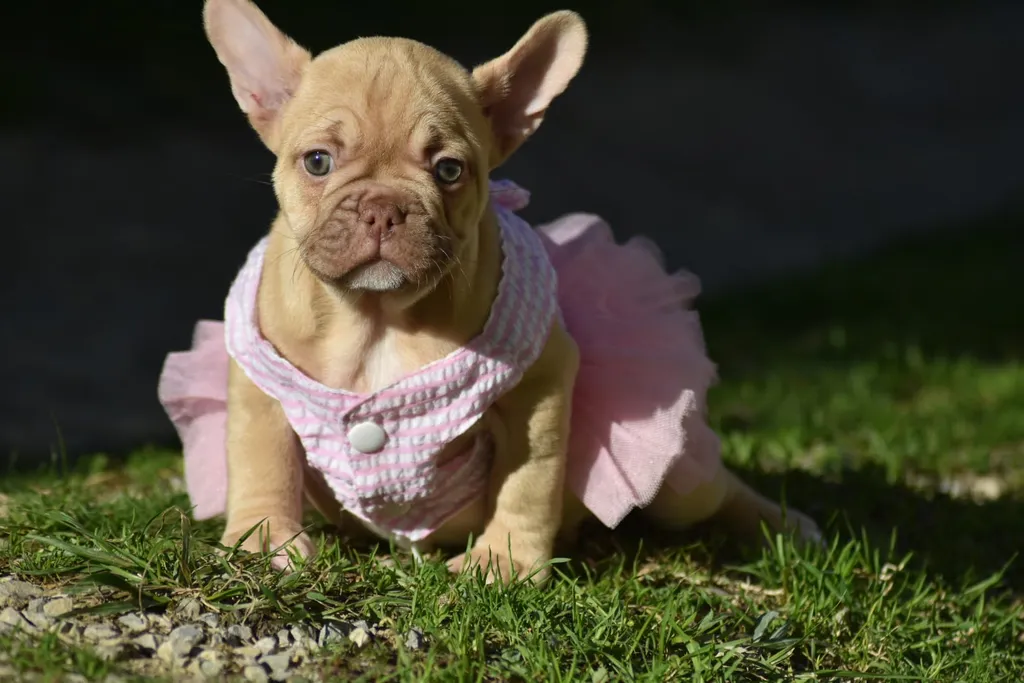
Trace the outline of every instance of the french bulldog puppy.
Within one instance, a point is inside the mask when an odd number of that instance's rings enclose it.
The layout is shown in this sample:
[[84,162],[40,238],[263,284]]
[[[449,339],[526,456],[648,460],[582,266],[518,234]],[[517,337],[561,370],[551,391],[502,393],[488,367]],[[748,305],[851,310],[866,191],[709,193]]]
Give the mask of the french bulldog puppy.
[[[169,356],[160,396],[182,434],[196,515],[226,514],[223,544],[232,545],[251,527],[262,525],[243,545],[250,551],[276,550],[279,566],[287,565],[286,548],[308,556],[316,550],[301,521],[305,499],[338,524],[352,524],[415,549],[459,548],[448,564],[453,571],[480,565],[491,579],[545,578],[557,539],[569,539],[591,513],[612,527],[633,507],[670,529],[717,517],[745,536],[760,535],[760,524],[818,539],[816,524],[798,511],[782,509],[741,482],[718,460],[718,443],[705,422],[704,394],[714,377],[689,300],[696,295],[695,277],[665,274],[649,245],[616,245],[598,218],[572,215],[535,231],[515,215],[526,194],[513,185],[491,182],[490,174],[531,136],[582,65],[588,39],[584,21],[571,10],[540,18],[510,50],[470,72],[442,53],[413,40],[378,37],[356,39],[314,56],[280,32],[250,0],[205,0],[206,35],[229,76],[231,92],[258,135],[276,157],[272,183],[280,209],[267,237],[254,249],[227,299],[225,327],[205,327],[193,352]],[[181,387],[212,382],[226,387],[207,394]],[[200,490],[219,480],[227,483],[204,502]]]

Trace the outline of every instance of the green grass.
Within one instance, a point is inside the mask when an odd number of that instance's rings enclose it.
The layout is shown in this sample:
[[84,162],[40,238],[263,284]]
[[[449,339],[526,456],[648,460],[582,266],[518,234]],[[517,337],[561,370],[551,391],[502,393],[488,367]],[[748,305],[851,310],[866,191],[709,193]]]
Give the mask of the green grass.
[[[428,649],[416,653],[387,643],[335,648],[319,659],[319,673],[340,680],[772,681],[803,680],[1011,681],[1024,679],[1024,558],[1014,557],[1024,546],[1024,304],[1016,272],[1024,255],[1024,232],[1019,217],[1006,217],[970,231],[906,244],[869,258],[768,288],[709,301],[702,307],[709,345],[721,366],[722,382],[711,399],[729,463],[766,493],[784,497],[828,525],[830,548],[801,551],[779,537],[763,552],[740,552],[713,530],[698,530],[681,540],[640,534],[635,521],[616,534],[593,529],[579,555],[555,565],[556,578],[544,588],[485,586],[471,578],[450,579],[437,561],[415,566],[403,555],[388,567],[367,552],[345,549],[327,534],[319,558],[290,576],[278,576],[261,557],[215,555],[218,523],[189,521],[186,496],[168,483],[181,473],[177,453],[140,452],[123,464],[94,458],[68,473],[7,478],[7,515],[1,520],[0,572],[49,585],[105,586],[109,610],[164,609],[183,596],[197,596],[225,618],[269,623],[357,618],[382,622],[399,635],[415,624],[427,635]],[[85,652],[69,650],[52,637],[30,647],[6,635],[0,643],[18,670],[54,676],[71,668],[95,680],[119,668]],[[948,495],[958,485],[969,493]]]

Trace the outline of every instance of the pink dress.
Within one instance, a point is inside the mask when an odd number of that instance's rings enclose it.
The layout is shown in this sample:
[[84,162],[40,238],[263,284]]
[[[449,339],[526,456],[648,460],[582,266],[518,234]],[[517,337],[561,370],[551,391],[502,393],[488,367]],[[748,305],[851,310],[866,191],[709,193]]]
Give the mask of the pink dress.
[[489,440],[484,433],[440,469],[434,463],[445,445],[474,425],[498,396],[511,389],[540,353],[551,324],[559,316],[580,348],[580,369],[574,393],[566,482],[592,513],[607,526],[615,527],[630,510],[648,505],[664,484],[683,494],[713,477],[719,465],[719,442],[705,421],[705,396],[716,370],[706,356],[698,316],[689,307],[699,292],[699,281],[689,273],[665,274],[657,248],[640,237],[618,246],[608,226],[596,217],[576,213],[534,230],[514,213],[528,202],[528,193],[505,180],[491,184],[492,204],[498,217],[504,258],[499,292],[482,334],[465,347],[373,394],[361,395],[325,387],[292,366],[260,335],[256,313],[256,296],[266,240],[256,245],[233,284],[225,305],[225,322],[199,321],[191,351],[169,354],[160,379],[159,397],[184,443],[186,485],[198,520],[224,513],[227,483],[225,443],[227,370],[229,353],[251,380],[281,403],[306,452],[308,465],[320,471],[344,508],[375,529],[400,541],[418,542],[484,492],[491,453]]

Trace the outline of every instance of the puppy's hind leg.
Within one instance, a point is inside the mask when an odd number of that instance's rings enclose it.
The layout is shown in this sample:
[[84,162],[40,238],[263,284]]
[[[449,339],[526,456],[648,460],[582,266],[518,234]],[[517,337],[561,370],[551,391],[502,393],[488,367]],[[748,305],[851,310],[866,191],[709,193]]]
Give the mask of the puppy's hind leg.
[[814,543],[822,543],[822,535],[816,523],[804,513],[791,508],[784,509],[777,503],[761,495],[722,465],[712,480],[698,486],[688,494],[682,496],[666,484],[648,507],[643,510],[644,514],[658,525],[670,530],[680,530],[700,522],[711,519],[724,523],[731,531],[745,540],[754,541],[762,539],[761,522],[766,523],[771,532],[793,532],[798,540]]

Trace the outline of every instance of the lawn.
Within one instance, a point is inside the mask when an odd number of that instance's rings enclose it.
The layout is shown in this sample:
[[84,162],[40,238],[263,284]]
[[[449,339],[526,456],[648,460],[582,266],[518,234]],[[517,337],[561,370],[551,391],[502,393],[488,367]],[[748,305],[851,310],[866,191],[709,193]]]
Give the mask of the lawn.
[[[702,307],[710,347],[723,379],[711,398],[714,422],[723,436],[726,458],[744,477],[810,513],[829,529],[828,549],[799,550],[784,538],[769,538],[766,550],[737,549],[714,528],[673,539],[645,532],[635,520],[614,534],[592,528],[578,554],[555,565],[556,578],[543,588],[485,586],[471,577],[452,580],[434,558],[418,566],[402,554],[349,550],[325,533],[321,555],[292,576],[277,576],[260,557],[215,554],[218,523],[189,521],[178,454],[143,450],[124,462],[96,457],[69,469],[4,479],[0,518],[0,574],[70,594],[76,610],[27,634],[0,625],[0,669],[16,680],[62,680],[61,672],[76,672],[89,681],[154,673],[165,665],[137,649],[112,655],[61,629],[61,619],[96,621],[141,611],[178,624],[199,609],[211,623],[249,625],[257,638],[296,623],[342,635],[309,647],[292,680],[756,681],[823,680],[1011,681],[1024,680],[1024,559],[1015,556],[1024,546],[1024,300],[1015,271],[1024,256],[1024,220],[1013,214],[943,236],[911,241],[870,257],[760,289],[707,300]],[[228,647],[207,636],[207,650]]]

